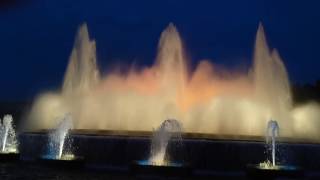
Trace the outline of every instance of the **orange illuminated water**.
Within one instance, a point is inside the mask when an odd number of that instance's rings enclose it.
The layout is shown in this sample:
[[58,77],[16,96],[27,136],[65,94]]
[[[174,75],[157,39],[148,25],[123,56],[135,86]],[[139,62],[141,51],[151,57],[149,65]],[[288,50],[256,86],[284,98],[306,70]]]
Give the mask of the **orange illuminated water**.
[[56,127],[57,119],[67,113],[72,113],[75,129],[86,129],[129,130],[134,131],[138,130],[149,131],[157,127],[166,119],[171,118],[178,119],[183,125],[184,131],[201,133],[243,135],[264,135],[267,123],[271,119],[277,120],[281,129],[282,135],[294,137],[304,137],[316,139],[320,136],[320,115],[319,106],[312,103],[298,107],[293,106],[289,81],[285,66],[278,53],[275,49],[270,50],[265,37],[263,27],[259,26],[254,47],[253,65],[248,72],[238,71],[230,71],[219,68],[208,60],[200,60],[196,68],[191,72],[182,40],[175,26],[171,24],[162,32],[159,42],[157,54],[154,65],[147,67],[132,67],[127,73],[121,73],[114,70],[101,77],[97,64],[95,41],[89,38],[87,27],[84,23],[79,29],[66,72],[62,88],[60,92],[49,92],[39,95],[34,104],[27,123],[28,127],[34,129]]

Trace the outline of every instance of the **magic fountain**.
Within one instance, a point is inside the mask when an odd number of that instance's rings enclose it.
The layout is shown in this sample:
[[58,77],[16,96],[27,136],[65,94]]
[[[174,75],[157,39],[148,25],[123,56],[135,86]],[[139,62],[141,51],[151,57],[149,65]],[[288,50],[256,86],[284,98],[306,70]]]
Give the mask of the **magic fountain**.
[[[194,69],[189,66],[182,40],[175,26],[171,24],[162,32],[159,42],[155,63],[149,67],[139,67],[133,66],[126,72],[111,69],[102,76],[97,65],[95,40],[90,39],[86,24],[82,24],[78,31],[66,71],[61,91],[42,93],[35,101],[26,124],[28,130],[50,129],[60,122],[59,118],[69,113],[72,114],[74,132],[86,132],[73,135],[92,161],[100,161],[103,155],[107,163],[115,165],[126,164],[130,161],[140,159],[146,148],[145,144],[149,141],[152,130],[161,124],[160,128],[155,132],[151,147],[151,155],[146,164],[162,165],[174,162],[166,161],[167,153],[167,146],[172,134],[171,130],[180,131],[183,124],[183,143],[197,153],[197,157],[190,158],[194,165],[204,168],[241,168],[249,162],[256,163],[265,160],[260,158],[260,147],[264,146],[265,129],[270,119],[278,120],[269,122],[267,138],[272,148],[272,167],[276,167],[276,137],[281,126],[281,137],[294,143],[285,145],[298,149],[303,147],[316,148],[306,145],[295,148],[294,142],[318,142],[320,135],[320,107],[315,102],[297,106],[293,103],[288,75],[284,64],[277,50],[268,47],[263,27],[260,23],[256,36],[253,59],[253,65],[246,71],[229,71],[219,68],[210,61],[202,59]],[[59,137],[52,141],[56,143],[54,158],[62,158],[64,144],[62,140],[64,135],[58,130]],[[247,152],[247,149],[254,149],[256,153],[244,156],[239,152]],[[161,122],[168,117],[179,120],[179,124],[173,120]],[[70,128],[63,128],[67,133]],[[197,160],[204,160],[204,165]],[[216,141],[216,137],[224,140]],[[305,164],[311,166],[307,160]]]
[[290,85],[286,69],[276,49],[270,50],[267,44],[263,29],[260,24],[256,37],[253,66],[248,72],[229,72],[215,66],[207,60],[202,60],[192,72],[187,64],[188,60],[185,54],[182,41],[174,25],[170,24],[161,35],[158,47],[158,52],[155,64],[151,67],[139,68],[132,66],[128,72],[110,71],[102,77],[97,66],[96,57],[95,41],[90,39],[85,23],[79,29],[66,72],[61,92],[52,92],[41,94],[34,104],[27,124],[29,129],[51,129],[56,123],[57,117],[67,113],[74,114],[74,129],[93,129],[139,131],[150,131],[168,117],[181,120],[185,132],[213,134],[263,136],[265,125],[270,118],[277,119],[280,126],[284,127],[282,133],[283,137],[318,139],[320,134],[318,130],[318,119],[320,119],[320,107],[316,104],[310,104],[293,107]]

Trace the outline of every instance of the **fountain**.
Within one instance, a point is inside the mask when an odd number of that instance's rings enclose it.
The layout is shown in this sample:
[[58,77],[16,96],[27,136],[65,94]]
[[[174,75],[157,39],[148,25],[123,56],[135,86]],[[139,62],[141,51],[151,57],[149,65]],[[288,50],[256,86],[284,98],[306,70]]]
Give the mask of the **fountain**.
[[181,143],[182,139],[181,138],[181,131],[182,133],[181,125],[178,120],[173,119],[169,119],[164,121],[154,134],[151,144],[150,157],[148,161],[150,164],[155,165],[160,165],[158,166],[165,165],[170,165],[169,155],[167,153],[167,146],[173,135],[177,137],[178,137],[178,143]]
[[248,172],[249,176],[264,178],[273,178],[281,176],[290,177],[299,177],[303,176],[303,173],[301,169],[295,166],[290,165],[278,165],[276,162],[276,139],[279,135],[279,126],[276,120],[270,120],[267,125],[266,137],[267,151],[271,151],[271,163],[268,157],[265,162],[263,162],[257,165],[248,165]]
[[[267,144],[271,144],[271,148],[268,149],[271,149],[272,159],[272,166],[276,166],[276,137],[279,136],[279,127],[277,121],[271,120],[268,123],[267,129],[266,140]],[[271,142],[270,140],[271,138]]]
[[173,137],[177,138],[174,146],[181,146],[182,140],[181,134],[182,132],[182,126],[180,122],[174,119],[166,119],[154,133],[151,143],[150,152],[150,156],[148,160],[143,160],[135,162],[132,167],[134,172],[141,172],[154,173],[159,172],[169,174],[179,174],[183,173],[190,172],[189,167],[184,163],[171,161],[168,152],[168,146],[170,141]]
[[63,153],[66,141],[67,137],[68,139],[69,132],[72,128],[73,124],[72,123],[72,118],[70,114],[66,114],[62,119],[55,130],[49,134],[48,153],[46,156],[49,158],[56,159],[68,159],[69,156]]
[[126,73],[116,70],[110,70],[102,76],[97,65],[95,40],[90,38],[86,23],[79,28],[65,74],[61,91],[44,93],[37,98],[30,113],[26,128],[33,130],[51,128],[56,122],[56,117],[69,112],[73,113],[75,129],[87,129],[121,131],[150,131],[169,114],[180,119],[184,125],[184,132],[195,133],[240,136],[263,136],[265,122],[270,117],[277,119],[280,125],[285,124],[286,128],[282,130],[282,135],[291,138],[305,138],[317,140],[320,135],[318,129],[310,125],[316,123],[320,115],[320,107],[313,105],[295,107],[292,101],[289,78],[284,64],[277,50],[269,49],[262,24],[258,28],[254,50],[253,66],[246,71],[229,72],[216,66],[207,60],[201,60],[194,70],[188,66],[189,60],[186,55],[182,40],[175,26],[171,24],[162,32],[159,42],[155,63],[150,67],[138,67],[132,66]]
[[[210,169],[223,167],[241,168],[248,162],[257,162],[255,155],[260,157],[260,145],[264,145],[266,123],[271,117],[277,120],[269,123],[267,138],[273,150],[272,159],[267,169],[280,168],[276,161],[276,140],[281,126],[281,137],[296,143],[301,142],[306,143],[298,147],[288,143],[284,145],[298,149],[320,140],[320,133],[320,106],[315,103],[304,104],[297,106],[293,103],[289,79],[284,62],[276,49],[269,48],[262,25],[259,26],[255,37],[253,63],[246,71],[228,71],[217,66],[212,61],[202,60],[193,68],[188,65],[189,59],[185,52],[184,45],[179,33],[175,26],[171,24],[161,33],[155,63],[147,67],[137,67],[133,65],[125,72],[121,71],[116,68],[100,74],[97,61],[95,40],[90,37],[85,23],[79,27],[60,91],[41,93],[36,99],[27,120],[25,129],[33,131],[53,128],[57,123],[57,117],[70,112],[74,119],[74,131],[86,132],[79,139],[86,144],[88,139],[96,139],[96,147],[104,148],[105,141],[111,144],[107,149],[113,155],[108,156],[103,152],[97,153],[98,148],[93,150],[87,149],[86,155],[94,154],[99,154],[99,159],[105,158],[108,163],[117,165],[140,158],[148,138],[153,128],[162,123],[163,119],[169,116],[180,120],[184,127],[184,141],[199,156],[192,160],[197,166]],[[152,142],[151,158],[143,162],[154,166],[165,167],[168,159],[166,146],[172,134],[166,129],[175,124],[175,121],[167,121],[161,126],[154,136],[161,138]],[[58,158],[63,158],[63,144],[58,137],[56,150],[51,157]],[[135,154],[129,157],[123,155],[128,147],[137,150]],[[253,147],[255,153],[245,156],[238,153]],[[301,163],[310,167],[314,167],[306,157]],[[92,159],[97,160],[98,158],[92,155]],[[218,157],[212,157],[216,153]]]
[[49,135],[47,150],[46,154],[40,158],[40,159],[44,162],[56,165],[57,164],[66,164],[68,165],[72,163],[73,164],[78,164],[82,158],[78,157],[75,156],[72,152],[72,140],[70,137],[70,131],[73,127],[73,123],[71,114],[67,113],[62,118],[58,118],[60,119],[60,123],[58,124],[57,128],[52,131]]
[[[27,125],[32,129],[49,129],[55,122],[55,116],[71,112],[75,118],[74,125],[76,129],[92,129],[122,131],[151,131],[153,127],[160,123],[168,114],[172,114],[183,122],[185,132],[226,135],[264,136],[263,131],[265,122],[269,116],[278,119],[279,124],[286,124],[286,128],[282,132],[283,136],[293,138],[306,138],[317,139],[320,135],[319,131],[308,124],[315,123],[320,115],[318,106],[310,105],[317,110],[305,112],[309,109],[304,106],[294,107],[292,100],[288,75],[284,63],[276,49],[269,49],[262,25],[259,25],[256,37],[253,65],[248,72],[229,72],[214,65],[206,60],[202,60],[194,70],[190,70],[182,40],[175,26],[171,23],[162,33],[159,41],[158,52],[154,65],[150,67],[138,68],[132,66],[127,72],[123,73],[116,70],[111,70],[102,77],[97,64],[95,41],[90,38],[86,24],[79,28],[66,71],[61,91],[41,94],[35,102],[30,114]],[[299,128],[302,123],[307,129],[302,130]]]
[[3,117],[2,124],[0,118],[0,137],[1,141],[0,158],[2,160],[8,160],[17,159],[18,157],[18,149],[16,136],[15,131],[13,127],[13,117],[10,115],[6,115]]
[[5,115],[3,119],[2,125],[1,123],[1,119],[0,121],[1,147],[1,153],[17,153],[17,143],[15,131],[13,127],[13,117],[10,115]]

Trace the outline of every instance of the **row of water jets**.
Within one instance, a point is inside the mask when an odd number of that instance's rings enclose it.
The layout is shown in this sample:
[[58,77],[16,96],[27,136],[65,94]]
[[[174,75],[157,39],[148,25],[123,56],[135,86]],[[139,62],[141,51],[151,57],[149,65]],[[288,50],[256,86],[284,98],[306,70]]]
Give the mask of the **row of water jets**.
[[[169,158],[170,158],[167,154],[167,149],[169,141],[173,137],[177,138],[177,140],[181,142],[182,138],[181,136],[182,130],[182,126],[180,122],[173,119],[169,119],[164,121],[154,134],[151,145],[151,151],[149,160],[148,160],[150,164],[155,165],[166,165],[170,164]],[[265,162],[259,164],[261,168],[277,168],[276,159],[276,139],[279,135],[279,126],[276,120],[270,120],[267,125],[266,138],[267,150],[271,152],[271,158],[267,158]],[[270,160],[268,160],[271,159],[271,163]]]
[[[151,143],[150,154],[148,161],[150,164],[157,165],[166,165],[170,164],[169,157],[167,153],[167,148],[170,141],[172,137],[176,138],[179,143],[183,142],[182,141],[182,126],[180,122],[174,119],[166,119],[154,133]],[[71,144],[69,133],[72,128],[73,130],[73,125],[72,118],[71,114],[65,114],[61,119],[56,129],[49,133],[49,139],[47,151],[45,158],[54,159],[71,159],[74,157],[71,151],[71,146],[67,146]],[[15,131],[13,127],[13,119],[11,115],[5,115],[2,121],[0,120],[1,153],[17,153],[17,141]],[[268,160],[260,165],[262,166],[267,167],[276,167],[276,138],[279,134],[279,126],[277,122],[278,121],[270,120],[267,125],[266,138],[266,142],[268,146],[268,149],[271,149],[271,162]]]
[[[164,166],[174,164],[174,163],[170,161],[170,157],[167,152],[168,146],[171,139],[175,138],[178,144],[182,142],[182,124],[178,120],[172,119],[168,119],[163,122],[153,134],[150,151],[150,156],[146,163],[158,166]],[[58,159],[71,159],[74,157],[70,151],[70,145],[68,148],[64,148],[66,145],[66,140],[70,131],[73,127],[72,122],[72,118],[70,114],[66,114],[62,119],[56,130],[55,130],[49,135],[50,139],[49,143],[48,154],[49,158]],[[273,168],[277,167],[276,160],[276,139],[279,135],[279,126],[276,120],[270,120],[267,125],[266,138],[267,149],[271,151],[271,157],[264,162],[259,165],[263,168]],[[69,152],[65,154],[62,152]]]

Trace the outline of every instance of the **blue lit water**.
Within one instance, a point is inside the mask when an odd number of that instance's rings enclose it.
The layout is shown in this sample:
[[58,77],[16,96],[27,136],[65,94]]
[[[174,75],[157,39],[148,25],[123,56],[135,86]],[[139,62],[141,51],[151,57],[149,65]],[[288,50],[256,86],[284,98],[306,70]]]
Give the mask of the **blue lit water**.
[[[136,162],[138,163],[138,164],[142,166],[161,166],[159,165],[151,163],[149,160],[141,160]],[[178,167],[183,167],[183,164],[178,162],[168,162],[170,163],[166,163],[162,166]]]

